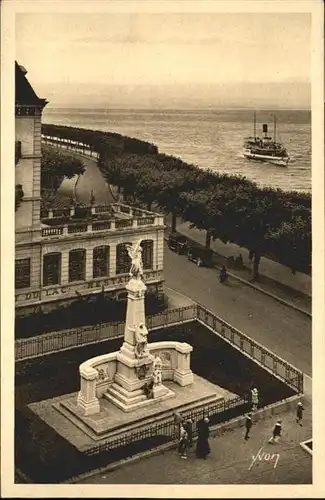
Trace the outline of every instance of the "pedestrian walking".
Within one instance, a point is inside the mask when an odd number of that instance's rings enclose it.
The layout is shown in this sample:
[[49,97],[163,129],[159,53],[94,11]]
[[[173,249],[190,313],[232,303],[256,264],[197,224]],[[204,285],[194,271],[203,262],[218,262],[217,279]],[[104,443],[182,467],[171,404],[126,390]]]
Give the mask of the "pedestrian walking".
[[183,421],[183,418],[179,412],[175,411],[173,413],[174,419],[175,431],[176,439],[179,439],[180,435],[180,427]]
[[188,446],[189,448],[192,447],[193,443],[193,422],[190,418],[188,419],[187,419],[184,425],[184,427],[187,433],[188,437]]
[[228,274],[225,266],[223,265],[220,271],[219,278],[220,283],[222,283],[226,281],[228,277]]
[[187,459],[188,443],[188,435],[186,431],[184,426],[181,423],[180,428],[180,432],[179,445],[178,450],[180,455],[182,459]]
[[302,422],[304,407],[303,409],[303,405],[300,401],[297,406],[296,415],[296,422],[301,426],[303,425]]
[[259,395],[258,390],[257,388],[253,388],[251,391],[251,396],[252,410],[255,411],[257,410],[259,402]]
[[198,433],[198,438],[196,448],[196,454],[197,458],[201,458],[206,459],[207,455],[211,452],[210,447],[208,439],[209,437],[209,420],[206,416],[206,418],[200,420],[197,425]]
[[249,413],[246,418],[245,425],[246,431],[244,439],[247,440],[249,439],[249,435],[252,425],[251,413]]
[[282,421],[280,420],[278,420],[275,425],[273,430],[271,438],[269,439],[269,443],[271,443],[273,444],[278,442],[281,436],[282,430]]

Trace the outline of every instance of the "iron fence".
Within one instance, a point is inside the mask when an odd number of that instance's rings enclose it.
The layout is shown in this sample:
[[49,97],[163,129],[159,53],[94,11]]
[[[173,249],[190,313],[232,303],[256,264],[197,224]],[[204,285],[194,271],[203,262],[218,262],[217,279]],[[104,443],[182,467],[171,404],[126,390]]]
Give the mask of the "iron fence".
[[197,320],[212,330],[229,343],[258,363],[289,385],[300,394],[303,393],[303,373],[275,354],[229,324],[197,303]]
[[[148,331],[156,329],[197,320],[210,329],[219,336],[283,381],[299,394],[303,394],[303,373],[246,335],[230,325],[217,316],[198,304],[192,304],[184,307],[166,310],[158,314],[146,317]],[[45,334],[35,337],[16,340],[15,345],[15,360],[19,361],[33,357],[41,356],[63,350],[120,337],[124,334],[125,322],[108,322],[84,327]]]
[[[121,322],[109,322],[97,325],[93,325],[79,328],[53,332],[30,338],[16,340],[15,345],[15,357],[16,361],[21,361],[33,357],[41,356],[63,350],[81,346],[101,341],[122,337],[124,334],[125,323]],[[151,330],[187,321],[195,320],[196,316],[196,305],[192,304],[181,308],[167,310],[161,313],[146,317],[147,329]]]
[[[178,430],[173,417],[170,417],[163,422],[154,424],[134,432],[127,433],[115,439],[109,440],[94,447],[86,451],[87,455],[95,455],[109,451],[114,451],[119,449],[124,452],[126,456],[130,456],[130,448],[132,447],[139,452],[139,448],[143,446],[157,447],[163,443],[176,441],[178,438]],[[209,418],[209,425],[214,425],[225,422],[237,417],[245,414],[250,408],[250,402],[244,398],[236,396],[228,400],[223,400],[220,402],[210,404],[196,410],[190,410],[182,412],[182,416],[184,420],[191,419],[193,424],[193,437],[196,437],[198,432],[197,425],[199,421],[205,417]]]

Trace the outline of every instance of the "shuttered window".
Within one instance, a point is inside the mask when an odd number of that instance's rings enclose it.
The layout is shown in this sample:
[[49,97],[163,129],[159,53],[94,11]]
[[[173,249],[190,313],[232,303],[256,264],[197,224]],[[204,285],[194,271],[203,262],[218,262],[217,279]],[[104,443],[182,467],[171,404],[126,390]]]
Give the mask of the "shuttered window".
[[15,285],[16,289],[25,288],[31,287],[30,286],[30,258],[26,258],[24,259],[16,259],[15,262]]
[[61,278],[61,253],[50,253],[43,256],[43,286],[47,286],[60,284]]
[[69,251],[69,282],[85,280],[86,268],[86,249],[77,249]]
[[143,268],[146,269],[153,269],[153,250],[154,246],[153,244],[153,240],[144,240],[141,242],[141,246],[143,250],[142,252]]
[[93,278],[96,278],[109,276],[109,246],[100,246],[93,249]]
[[131,260],[128,254],[126,246],[127,244],[131,245],[131,243],[122,243],[116,246],[116,274],[119,274],[128,273],[130,269],[131,265]]

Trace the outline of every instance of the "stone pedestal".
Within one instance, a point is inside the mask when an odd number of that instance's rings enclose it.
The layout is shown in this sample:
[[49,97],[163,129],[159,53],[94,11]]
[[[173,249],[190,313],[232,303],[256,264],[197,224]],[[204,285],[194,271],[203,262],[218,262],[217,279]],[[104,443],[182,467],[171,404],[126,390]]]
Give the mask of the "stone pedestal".
[[[144,299],[146,286],[141,279],[131,278],[126,287],[128,294],[127,310],[123,344],[117,356],[117,362],[116,373],[114,379],[114,383],[110,385],[104,397],[126,412],[136,409],[141,406],[150,404],[153,400],[148,400],[143,390],[144,385],[151,382],[152,378],[154,356],[150,355],[147,344],[144,344],[144,348],[139,352],[136,340],[136,332],[138,328],[142,326],[142,331],[147,334],[145,323],[145,308]],[[162,385],[154,392],[154,399],[170,397],[174,394]]]
[[162,384],[160,384],[153,387],[153,395],[154,399],[161,398],[165,397],[168,393],[168,388]]
[[152,368],[153,358],[150,354],[147,346],[144,348],[142,357],[137,357],[136,350],[135,330],[141,325],[145,325],[145,315],[144,296],[147,286],[139,279],[132,278],[126,286],[128,297],[126,319],[123,344],[117,356],[117,370],[115,376],[115,382],[128,391],[132,392],[142,387],[144,383],[150,381],[152,374]]
[[84,414],[86,416],[92,415],[100,412],[100,404],[98,399],[96,396],[96,389],[95,380],[98,374],[96,370],[91,369],[87,371],[85,369],[81,374],[81,384],[77,399],[77,404]]
[[190,368],[190,354],[193,349],[189,344],[183,343],[178,346],[177,353],[177,368],[174,373],[174,381],[183,387],[189,385],[193,383],[193,374]]

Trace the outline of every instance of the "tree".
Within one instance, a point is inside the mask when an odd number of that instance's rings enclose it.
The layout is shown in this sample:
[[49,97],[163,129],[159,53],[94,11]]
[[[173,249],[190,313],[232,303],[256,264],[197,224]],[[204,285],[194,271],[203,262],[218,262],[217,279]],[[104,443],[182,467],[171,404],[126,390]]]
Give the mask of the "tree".
[[41,174],[41,188],[50,190],[55,193],[60,186],[64,178],[70,179],[77,175],[81,175],[85,172],[85,168],[83,162],[74,156],[61,153],[60,152],[49,147],[42,147]]
[[291,269],[294,274],[296,270],[306,273],[311,273],[312,246],[311,241],[311,218],[304,219],[300,216],[293,216],[289,222],[287,221],[281,223],[279,227],[269,234],[269,239],[272,252],[281,263],[291,268]]
[[292,266],[293,260],[298,269],[310,269],[311,237],[311,198],[309,194],[294,192],[285,192],[278,189],[260,188],[254,183],[243,177],[216,173],[211,170],[204,170],[175,157],[159,153],[156,147],[149,143],[112,133],[46,124],[43,128],[43,133],[59,137],[64,137],[81,142],[100,153],[99,167],[108,182],[122,188],[124,195],[135,203],[145,204],[149,209],[155,202],[165,211],[172,214],[172,230],[176,231],[176,217],[180,216],[194,226],[200,229],[206,230],[206,247],[210,246],[211,238],[218,238],[225,243],[232,242],[247,248],[254,258],[253,267],[253,280],[258,279],[259,264],[262,255],[273,256],[283,264]]
[[182,192],[180,196],[183,206],[182,211],[184,219],[190,222],[191,227],[196,227],[200,229],[206,230],[206,238],[205,247],[210,248],[212,233],[218,224],[217,220],[219,213],[215,211],[217,205],[211,203],[212,191],[207,189],[203,189],[199,191]]

